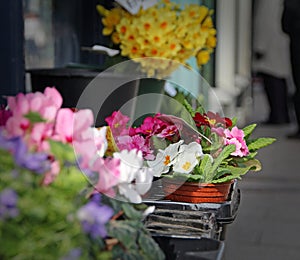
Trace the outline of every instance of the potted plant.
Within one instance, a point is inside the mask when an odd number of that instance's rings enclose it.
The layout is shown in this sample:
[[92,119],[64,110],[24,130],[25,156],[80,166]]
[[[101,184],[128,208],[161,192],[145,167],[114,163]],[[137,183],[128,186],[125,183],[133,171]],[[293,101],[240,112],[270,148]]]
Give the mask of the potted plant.
[[267,137],[255,138],[251,136],[257,124],[252,124],[239,129],[237,125],[237,118],[231,119],[210,111],[206,112],[200,104],[194,109],[186,99],[183,102],[183,106],[189,116],[185,120],[180,117],[158,113],[145,118],[142,124],[137,127],[128,127],[129,118],[116,111],[106,120],[114,136],[118,149],[136,149],[141,151],[154,176],[162,179],[163,189],[168,200],[197,203],[206,202],[222,202],[226,201],[232,182],[239,179],[248,172],[261,170],[261,162],[256,158],[258,150],[273,143],[276,139]]
[[[138,152],[126,151],[103,156],[107,151],[106,128],[99,131],[91,125],[94,121],[92,112],[88,109],[77,110],[61,107],[63,99],[55,88],[47,87],[43,93],[39,92],[25,94],[21,93],[13,97],[8,97],[8,107],[0,109],[0,235],[2,239],[0,259],[118,259],[122,258],[133,259],[164,259],[164,254],[143,225],[142,220],[152,209],[141,203],[141,195],[149,189],[142,177],[144,173],[143,169],[135,167],[134,171],[124,163],[124,156],[138,167],[144,161]],[[147,181],[153,179],[149,174]]]

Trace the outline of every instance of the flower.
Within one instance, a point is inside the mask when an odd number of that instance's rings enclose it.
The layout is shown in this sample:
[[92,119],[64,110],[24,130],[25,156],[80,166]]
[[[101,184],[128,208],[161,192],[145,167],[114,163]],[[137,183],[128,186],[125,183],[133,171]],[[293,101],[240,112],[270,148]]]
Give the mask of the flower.
[[88,203],[80,208],[77,213],[78,215],[79,220],[80,220],[83,227],[84,232],[88,233],[92,238],[105,238],[107,235],[106,225],[109,221],[113,215],[114,213],[113,209],[105,205],[101,205],[101,200],[100,202],[99,196],[94,196]]
[[[180,101],[186,110],[190,118],[186,121],[178,117],[159,113],[145,118],[141,125],[134,127],[123,125],[124,132],[129,133],[133,136],[139,136],[142,140],[146,139],[148,143],[147,149],[152,151],[153,159],[150,159],[142,152],[148,167],[152,170],[154,177],[183,178],[188,181],[197,181],[203,183],[219,183],[242,178],[240,177],[250,171],[257,171],[261,170],[261,163],[256,157],[258,150],[273,143],[276,139],[263,137],[259,138],[250,138],[257,124],[253,124],[240,128],[236,125],[236,121],[211,111],[205,111],[201,105],[193,108],[186,100]],[[123,135],[115,136],[116,143],[117,147]],[[133,140],[129,138],[125,147],[131,147]],[[122,145],[118,146],[123,149]]]
[[0,194],[0,221],[6,218],[12,218],[16,217],[19,213],[19,211],[17,207],[17,204],[18,196],[14,190],[9,188],[5,188]]
[[[106,36],[110,36],[113,44],[117,46],[121,51],[122,56],[135,60],[141,65],[142,71],[147,72],[148,76],[159,75],[168,75],[177,68],[180,63],[186,63],[189,58],[196,57],[197,64],[200,67],[208,62],[211,54],[216,46],[216,30],[213,25],[212,18],[213,11],[202,5],[190,4],[182,8],[177,4],[164,0],[146,9],[142,8],[135,15],[129,12],[120,6],[116,6],[110,10],[106,10],[103,6],[97,4],[97,9],[102,18],[103,29],[102,34]],[[161,58],[159,60],[151,59],[153,57]],[[148,59],[138,59],[140,58],[150,58]]]
[[[154,210],[141,203],[141,195],[148,191],[151,186],[153,176],[151,170],[144,167],[144,159],[141,151],[133,150],[114,151],[109,138],[111,132],[109,126],[98,129],[93,127],[94,117],[92,111],[88,109],[75,110],[61,107],[62,97],[55,88],[47,87],[44,92],[29,93],[8,97],[8,107],[0,109],[0,232],[3,238],[0,254],[3,259],[21,258],[28,259],[44,259],[50,255],[54,259],[91,259],[91,255],[96,259],[129,258],[133,255],[142,257],[152,255],[156,259],[164,259],[164,254],[142,224],[146,213]],[[107,246],[106,242],[110,239],[115,240],[114,246]],[[123,126],[128,120],[124,117]],[[113,133],[123,134],[122,130]],[[117,120],[121,119],[119,115],[115,115]],[[138,137],[132,137],[138,142]],[[142,234],[144,239],[138,239]],[[135,236],[136,240],[130,241]]]

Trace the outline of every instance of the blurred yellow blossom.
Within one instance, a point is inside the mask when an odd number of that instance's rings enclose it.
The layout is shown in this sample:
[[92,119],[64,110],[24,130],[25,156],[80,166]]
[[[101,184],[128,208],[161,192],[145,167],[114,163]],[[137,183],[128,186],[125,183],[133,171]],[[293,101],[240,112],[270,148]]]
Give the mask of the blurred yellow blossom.
[[142,63],[142,59],[138,59],[143,71],[149,75],[166,76],[176,69],[180,63],[185,63],[191,57],[196,57],[198,66],[200,67],[208,62],[211,54],[216,46],[216,30],[214,27],[212,17],[213,11],[202,5],[191,4],[186,6],[182,9],[179,5],[167,0],[164,0],[149,8],[145,9],[140,9],[137,14],[131,14],[118,5],[110,10],[105,9],[102,5],[97,5],[97,10],[102,17],[103,31],[103,35],[110,35],[113,43],[120,48],[122,56],[127,57],[131,59],[148,57],[165,58],[165,61],[158,62],[157,59],[146,59]]

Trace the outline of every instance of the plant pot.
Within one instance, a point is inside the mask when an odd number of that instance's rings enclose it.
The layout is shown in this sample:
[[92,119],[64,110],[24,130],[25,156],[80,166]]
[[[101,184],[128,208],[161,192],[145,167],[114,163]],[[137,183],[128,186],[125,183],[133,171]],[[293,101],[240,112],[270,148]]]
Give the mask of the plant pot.
[[162,187],[165,195],[165,199],[178,202],[199,203],[221,203],[227,201],[230,191],[233,180],[228,182],[215,184],[209,183],[187,182],[183,182],[182,179],[176,180],[178,179],[162,178]]

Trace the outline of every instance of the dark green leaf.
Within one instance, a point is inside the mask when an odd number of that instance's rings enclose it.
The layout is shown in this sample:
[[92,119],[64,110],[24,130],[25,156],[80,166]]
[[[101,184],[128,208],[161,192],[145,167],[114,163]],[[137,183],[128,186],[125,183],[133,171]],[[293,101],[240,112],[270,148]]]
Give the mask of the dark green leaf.
[[165,259],[164,253],[163,252],[158,245],[153,239],[150,235],[151,234],[146,234],[142,232],[139,232],[138,242],[143,252],[143,255],[147,256],[147,259],[152,260],[160,260]]
[[134,206],[128,203],[124,203],[122,204],[122,208],[124,212],[124,213],[128,219],[135,220],[141,220],[142,218],[142,212],[137,210],[133,207]]

